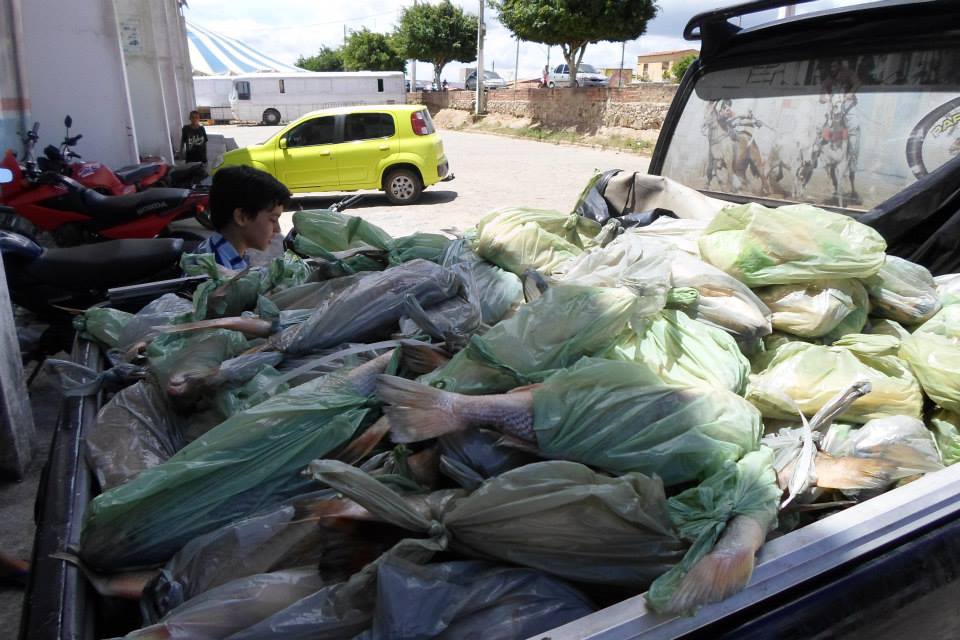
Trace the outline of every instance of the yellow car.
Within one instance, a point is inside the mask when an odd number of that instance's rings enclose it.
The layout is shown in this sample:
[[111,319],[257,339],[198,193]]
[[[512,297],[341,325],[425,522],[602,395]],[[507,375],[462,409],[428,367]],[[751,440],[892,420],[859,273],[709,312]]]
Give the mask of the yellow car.
[[348,107],[312,112],[291,123],[264,143],[230,151],[216,169],[238,165],[249,165],[272,174],[293,192],[348,191],[367,189],[383,190],[392,204],[411,204],[418,200],[424,187],[452,179],[441,139],[435,130],[427,109],[422,105],[382,105]]

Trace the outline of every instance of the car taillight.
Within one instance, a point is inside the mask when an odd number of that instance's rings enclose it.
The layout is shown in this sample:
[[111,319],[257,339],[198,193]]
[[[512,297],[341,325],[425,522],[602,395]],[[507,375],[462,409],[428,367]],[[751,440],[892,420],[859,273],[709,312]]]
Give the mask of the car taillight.
[[423,111],[418,111],[411,114],[411,125],[415,135],[428,135],[430,132],[430,128],[426,119]]

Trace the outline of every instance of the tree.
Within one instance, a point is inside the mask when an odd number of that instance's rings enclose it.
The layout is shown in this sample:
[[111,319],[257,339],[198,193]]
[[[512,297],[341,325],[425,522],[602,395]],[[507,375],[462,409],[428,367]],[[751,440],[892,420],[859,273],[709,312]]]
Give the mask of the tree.
[[341,49],[322,46],[317,55],[306,57],[301,55],[297,60],[295,66],[311,71],[320,72],[335,72],[344,70],[344,63]]
[[455,6],[448,0],[444,0],[440,3],[435,5],[424,3],[414,5],[403,10],[395,34],[395,42],[400,53],[406,58],[431,62],[434,67],[434,79],[437,87],[441,86],[441,72],[445,65],[451,61],[468,62],[476,60],[478,22],[477,17],[467,14],[459,7]]
[[673,79],[677,82],[681,81],[688,67],[697,59],[696,55],[691,54],[679,60],[672,65],[671,72]]
[[571,81],[576,85],[576,73],[588,44],[603,41],[619,42],[636,39],[645,32],[647,23],[656,15],[658,8],[653,0],[593,0],[580,2],[573,0],[489,0],[491,5],[498,10],[501,23],[521,39],[551,45],[559,45],[570,70]]
[[377,71],[405,71],[406,64],[404,58],[398,54],[389,37],[385,34],[373,32],[366,28],[351,32],[341,51],[345,70],[352,71],[364,70]]

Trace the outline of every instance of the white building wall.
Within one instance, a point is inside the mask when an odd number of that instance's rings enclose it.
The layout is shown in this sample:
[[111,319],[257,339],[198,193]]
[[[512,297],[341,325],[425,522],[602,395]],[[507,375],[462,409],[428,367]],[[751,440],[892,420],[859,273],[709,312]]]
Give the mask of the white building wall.
[[41,123],[39,147],[59,143],[63,135],[62,120],[67,113],[73,116],[76,132],[84,135],[76,150],[85,157],[116,167],[138,161],[137,134],[128,97],[127,80],[113,0],[30,0],[22,3],[24,40],[23,49],[28,91],[31,101],[31,117]]
[[130,101],[136,126],[139,156],[158,156],[171,161],[173,155],[172,138],[169,125],[165,95],[165,83],[161,68],[160,57],[163,52],[163,28],[157,29],[155,12],[150,9],[156,3],[149,0],[115,0],[121,39],[130,91]]

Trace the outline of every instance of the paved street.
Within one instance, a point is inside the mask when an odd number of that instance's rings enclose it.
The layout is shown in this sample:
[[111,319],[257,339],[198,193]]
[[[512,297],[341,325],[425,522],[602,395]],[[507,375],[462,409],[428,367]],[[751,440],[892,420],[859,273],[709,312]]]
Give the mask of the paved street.
[[[418,204],[404,207],[391,206],[382,193],[374,192],[351,211],[397,235],[452,228],[466,229],[488,212],[498,207],[518,205],[568,211],[595,170],[618,168],[629,170],[646,170],[650,159],[630,153],[566,145],[558,145],[491,135],[441,130],[440,132],[455,180],[429,187]],[[214,126],[207,131],[235,138],[239,146],[261,142],[281,127]],[[342,196],[327,194],[297,195],[293,207],[320,208],[330,205]],[[281,223],[285,232],[291,223],[288,215]]]

